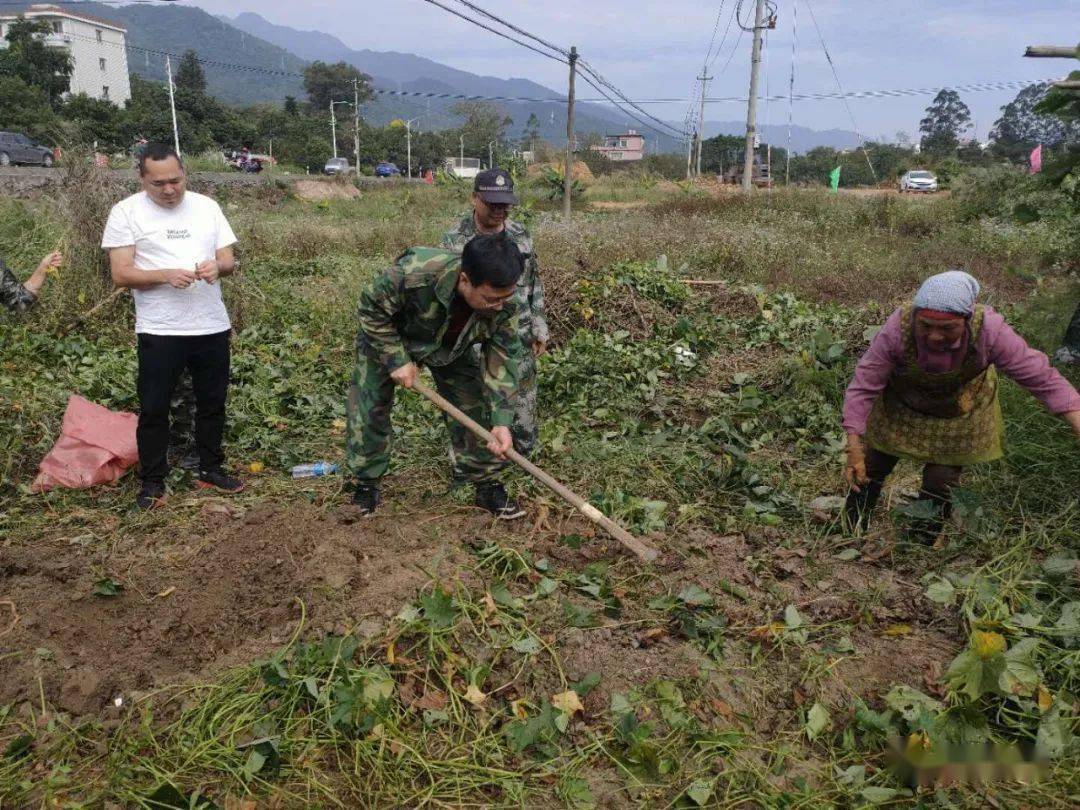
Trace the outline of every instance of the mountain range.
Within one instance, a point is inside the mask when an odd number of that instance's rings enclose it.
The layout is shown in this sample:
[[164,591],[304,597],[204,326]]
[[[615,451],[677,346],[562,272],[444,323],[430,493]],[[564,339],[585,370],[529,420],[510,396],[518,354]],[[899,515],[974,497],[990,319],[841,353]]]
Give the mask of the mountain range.
[[[330,33],[303,31],[273,23],[256,13],[246,12],[233,17],[216,17],[194,6],[133,4],[117,6],[88,2],[66,5],[68,9],[119,22],[127,28],[129,71],[150,80],[165,80],[164,53],[180,54],[191,48],[202,58],[209,93],[230,104],[281,103],[286,96],[305,97],[301,72],[310,61],[347,62],[370,76],[377,95],[361,107],[364,118],[376,126],[398,118],[420,118],[419,129],[440,129],[458,125],[461,119],[451,111],[458,99],[403,96],[384,91],[476,96],[521,97],[536,100],[496,102],[514,121],[507,132],[514,138],[520,135],[530,115],[537,115],[539,136],[555,143],[565,142],[566,110],[560,92],[524,78],[483,76],[460,70],[415,54],[352,48]],[[601,104],[579,103],[575,111],[575,130],[580,133],[615,133],[633,126],[647,137],[649,151],[679,151],[685,147],[675,138],[640,125],[623,113]],[[795,125],[791,134],[791,148],[798,153],[820,145],[846,149],[858,142],[854,133],[843,130],[819,131]],[[705,127],[706,135],[744,133],[746,124],[738,121],[708,121]],[[787,142],[787,125],[764,128],[763,138],[781,146]]]

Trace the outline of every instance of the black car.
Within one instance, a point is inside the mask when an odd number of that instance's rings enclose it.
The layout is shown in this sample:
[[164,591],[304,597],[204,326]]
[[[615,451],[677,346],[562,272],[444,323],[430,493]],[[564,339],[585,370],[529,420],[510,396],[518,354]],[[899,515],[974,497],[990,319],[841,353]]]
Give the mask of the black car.
[[7,166],[15,164],[31,164],[49,167],[53,165],[53,151],[50,147],[34,142],[24,134],[6,131],[0,131],[0,166]]

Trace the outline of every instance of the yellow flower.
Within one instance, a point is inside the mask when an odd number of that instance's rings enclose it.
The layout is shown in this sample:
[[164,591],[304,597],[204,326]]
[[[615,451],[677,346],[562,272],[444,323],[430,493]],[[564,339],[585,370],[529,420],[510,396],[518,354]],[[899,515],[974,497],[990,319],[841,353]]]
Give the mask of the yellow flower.
[[972,632],[971,641],[972,647],[980,659],[985,660],[1005,651],[1007,647],[1006,639],[999,633],[987,631],[976,630]]

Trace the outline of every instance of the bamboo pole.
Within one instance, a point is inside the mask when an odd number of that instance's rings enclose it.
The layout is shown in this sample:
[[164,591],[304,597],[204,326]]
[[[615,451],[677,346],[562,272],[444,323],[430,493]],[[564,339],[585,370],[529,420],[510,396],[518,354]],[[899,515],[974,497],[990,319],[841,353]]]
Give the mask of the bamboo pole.
[[[621,527],[585,500],[511,448],[505,455],[511,460],[540,482],[577,508],[582,514],[601,527],[643,561],[648,562],[656,559],[659,552]],[[411,387],[484,441],[492,441],[492,434],[439,394],[418,380]]]

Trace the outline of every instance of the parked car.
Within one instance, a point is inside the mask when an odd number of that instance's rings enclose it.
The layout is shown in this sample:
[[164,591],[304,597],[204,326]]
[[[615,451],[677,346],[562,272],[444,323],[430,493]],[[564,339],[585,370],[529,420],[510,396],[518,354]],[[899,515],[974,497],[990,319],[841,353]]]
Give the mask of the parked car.
[[7,166],[15,164],[31,164],[51,167],[54,161],[52,148],[46,146],[33,141],[24,134],[7,131],[0,131],[0,166]]
[[401,172],[399,168],[394,164],[390,162],[379,162],[375,168],[375,176],[380,177],[387,177],[400,176]]
[[350,171],[348,160],[342,157],[328,159],[324,167],[324,174],[329,175],[345,174]]
[[938,189],[938,180],[934,174],[925,170],[912,170],[905,173],[901,178],[899,184],[899,189],[900,193],[906,192],[936,192]]

